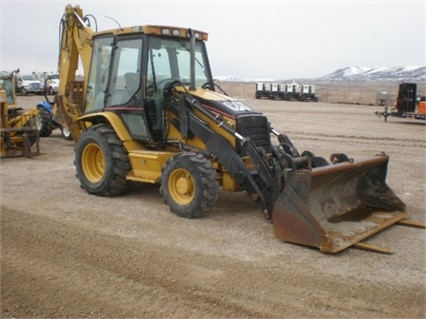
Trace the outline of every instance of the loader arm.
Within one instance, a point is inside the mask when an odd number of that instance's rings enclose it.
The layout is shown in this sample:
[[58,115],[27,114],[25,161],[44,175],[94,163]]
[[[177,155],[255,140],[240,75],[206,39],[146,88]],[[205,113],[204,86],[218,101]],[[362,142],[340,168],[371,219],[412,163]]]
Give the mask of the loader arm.
[[[179,102],[171,104],[172,112],[180,117],[180,129],[183,136],[188,135],[187,129],[201,139],[212,156],[217,156],[219,160],[238,183],[260,207],[266,216],[270,216],[274,205],[279,195],[279,185],[275,176],[269,167],[267,158],[256,146],[250,138],[241,136],[231,127],[223,122],[219,117],[208,110],[197,100],[193,98],[190,94],[184,93],[178,97],[180,98]],[[210,127],[208,123],[198,118],[191,109],[196,109],[220,127],[238,139],[242,147],[248,155],[253,163],[256,169],[255,171],[250,171],[230,143],[222,136],[218,134]]]

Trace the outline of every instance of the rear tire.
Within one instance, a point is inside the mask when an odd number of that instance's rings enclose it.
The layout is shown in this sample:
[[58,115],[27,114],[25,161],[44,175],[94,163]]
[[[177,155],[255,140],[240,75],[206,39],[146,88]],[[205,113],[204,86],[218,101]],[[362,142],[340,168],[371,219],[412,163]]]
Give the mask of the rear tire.
[[44,108],[43,107],[39,107],[39,128],[40,126],[39,132],[39,136],[42,137],[48,137],[51,135],[53,128],[52,118],[50,112]]
[[75,149],[75,164],[77,172],[77,178],[79,178],[82,187],[90,194],[109,197],[118,195],[124,192],[127,187],[126,177],[131,168],[129,160],[128,154],[121,141],[110,125],[106,124],[100,124],[89,128],[82,134],[77,143]]
[[162,168],[162,176],[160,189],[160,193],[163,195],[164,201],[176,215],[187,218],[197,218],[202,217],[204,211],[212,207],[218,198],[219,188],[216,171],[212,167],[210,161],[206,159],[203,155],[192,152],[184,152],[170,158]]

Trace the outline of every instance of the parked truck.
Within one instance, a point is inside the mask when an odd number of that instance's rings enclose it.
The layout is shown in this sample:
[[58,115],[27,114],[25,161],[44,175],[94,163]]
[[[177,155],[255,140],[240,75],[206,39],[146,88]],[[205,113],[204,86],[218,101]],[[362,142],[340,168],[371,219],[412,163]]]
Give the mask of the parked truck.
[[272,83],[271,90],[270,94],[269,99],[284,99],[285,95],[285,84],[277,83]]
[[21,75],[17,74],[19,75],[16,75],[16,82],[15,91],[21,94],[19,95],[25,96],[29,94],[36,94],[41,95],[44,91],[43,83],[38,79],[38,77],[33,74]]
[[256,83],[256,90],[255,95],[256,99],[260,99],[264,97],[265,97],[269,99],[271,95],[272,88],[272,84],[270,83]]
[[291,101],[289,100],[306,101],[318,101],[318,98],[315,93],[316,89],[315,85],[306,84],[300,85],[295,82],[288,84],[273,82],[271,83],[256,83],[256,91],[255,95],[257,100],[263,97],[267,97],[269,99],[281,99]]
[[299,100],[302,101],[312,101],[316,102],[318,101],[318,97],[316,95],[316,88],[314,85],[306,84],[302,84],[300,87],[300,96]]
[[290,101],[291,100],[300,100],[300,85],[295,82],[291,82],[293,83],[286,84],[285,99],[286,100]]

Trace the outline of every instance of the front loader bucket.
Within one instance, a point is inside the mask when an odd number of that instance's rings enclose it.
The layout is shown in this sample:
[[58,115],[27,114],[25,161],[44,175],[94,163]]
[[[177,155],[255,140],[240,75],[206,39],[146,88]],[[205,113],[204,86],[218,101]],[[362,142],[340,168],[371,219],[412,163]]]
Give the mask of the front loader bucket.
[[388,227],[406,217],[406,206],[395,194],[386,183],[386,176],[389,157],[385,155],[381,155],[368,160],[357,162],[348,162],[307,170],[303,170],[291,172],[286,185],[279,197],[273,209],[272,215],[275,235],[278,239],[298,244],[316,247],[325,252],[337,253]]

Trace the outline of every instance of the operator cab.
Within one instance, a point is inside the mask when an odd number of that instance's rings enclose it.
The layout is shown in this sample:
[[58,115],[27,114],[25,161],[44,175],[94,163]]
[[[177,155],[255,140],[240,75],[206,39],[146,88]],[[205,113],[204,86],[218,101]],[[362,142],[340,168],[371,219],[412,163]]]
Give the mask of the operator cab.
[[[93,43],[92,60],[88,81],[84,110],[84,114],[106,111],[114,112],[120,115],[133,138],[145,142],[161,142],[165,135],[165,127],[163,112],[164,104],[168,101],[165,97],[165,90],[172,84],[181,84],[186,87],[191,84],[191,39],[187,35],[189,30],[160,27],[140,27],[147,32],[130,34],[103,34],[94,38]],[[204,42],[207,38],[207,34],[198,34],[198,38],[195,42],[194,50],[195,64],[195,86],[200,87],[208,83],[213,83]]]

